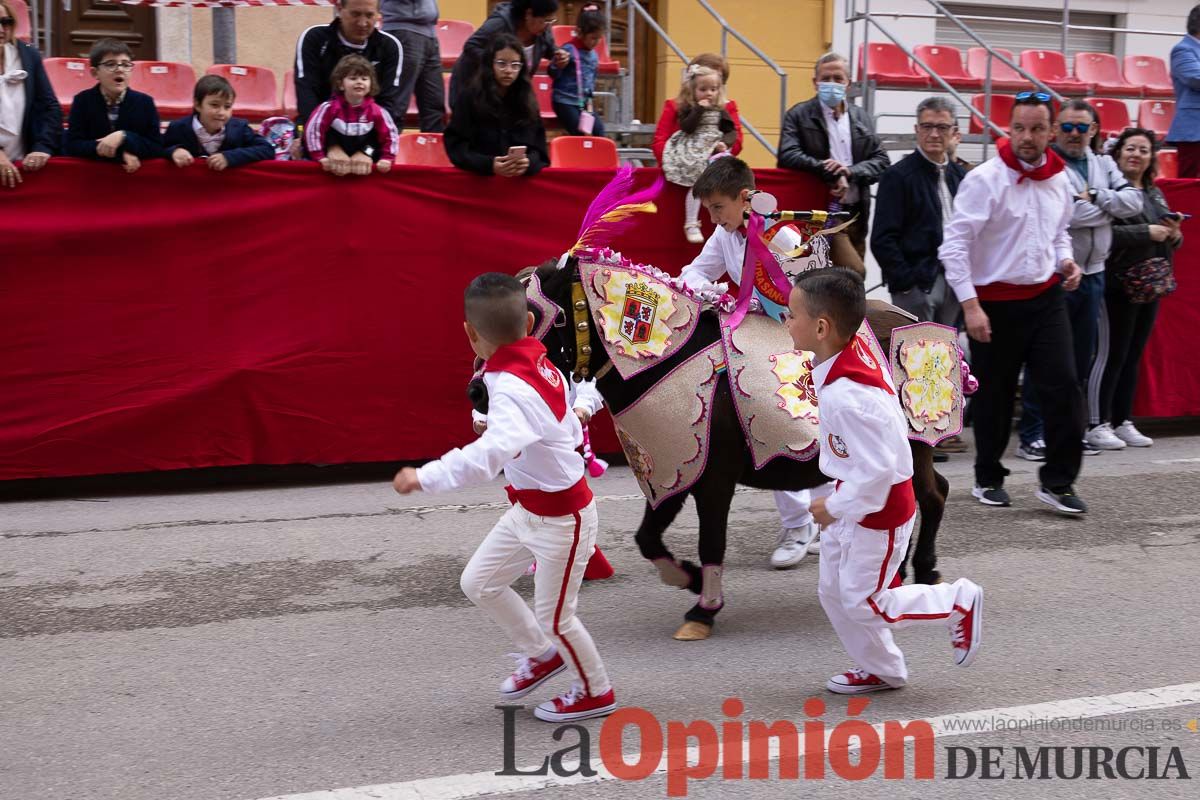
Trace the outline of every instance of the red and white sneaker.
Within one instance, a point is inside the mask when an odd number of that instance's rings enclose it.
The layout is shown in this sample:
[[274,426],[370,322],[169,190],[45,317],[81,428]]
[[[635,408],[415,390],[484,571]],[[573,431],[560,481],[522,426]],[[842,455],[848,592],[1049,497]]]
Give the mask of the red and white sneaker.
[[845,673],[831,677],[825,686],[829,691],[840,694],[859,694],[900,688],[891,685],[874,675],[857,668],[853,668]]
[[600,696],[591,696],[585,693],[582,686],[576,682],[567,693],[534,707],[533,713],[539,719],[550,722],[568,722],[606,716],[616,710],[615,696],[612,688]]
[[517,670],[503,682],[499,691],[506,699],[515,699],[523,697],[531,692],[547,680],[565,670],[567,665],[556,651],[552,657],[544,661],[537,661],[520,654],[510,653],[509,655],[517,660]]
[[957,665],[964,667],[970,666],[976,658],[981,641],[983,609],[983,588],[970,583],[973,597],[964,612],[957,607],[951,618],[950,631],[955,661]]

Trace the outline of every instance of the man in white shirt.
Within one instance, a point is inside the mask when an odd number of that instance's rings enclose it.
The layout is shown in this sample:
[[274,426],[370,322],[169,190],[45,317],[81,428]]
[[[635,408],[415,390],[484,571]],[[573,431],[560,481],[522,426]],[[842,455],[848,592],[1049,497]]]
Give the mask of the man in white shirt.
[[953,215],[945,230],[938,254],[950,285],[962,305],[971,345],[972,367],[981,387],[972,400],[976,450],[974,496],[986,505],[1009,506],[1011,501],[1002,484],[1009,472],[1000,461],[1009,439],[1018,376],[1023,364],[1040,392],[1045,420],[1046,460],[1040,469],[1038,499],[1064,514],[1082,514],[1088,509],[1072,488],[1080,469],[1084,423],[1083,399],[1078,383],[1064,292],[1077,289],[1082,273],[1074,258],[1069,229],[1074,199],[1062,159],[1047,148],[1052,135],[1049,95],[1025,92],[1016,96],[1011,125],[1011,140],[1000,140],[998,156],[968,173],[956,195]]

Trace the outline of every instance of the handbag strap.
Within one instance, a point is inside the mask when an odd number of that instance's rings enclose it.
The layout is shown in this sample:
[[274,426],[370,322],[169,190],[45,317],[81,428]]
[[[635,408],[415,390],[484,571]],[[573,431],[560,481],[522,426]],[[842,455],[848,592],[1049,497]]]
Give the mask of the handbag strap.
[[585,109],[587,102],[583,92],[582,83],[582,73],[580,51],[572,43],[568,43],[564,46],[571,52],[573,61],[574,61],[577,80],[577,89],[578,101],[580,109]]

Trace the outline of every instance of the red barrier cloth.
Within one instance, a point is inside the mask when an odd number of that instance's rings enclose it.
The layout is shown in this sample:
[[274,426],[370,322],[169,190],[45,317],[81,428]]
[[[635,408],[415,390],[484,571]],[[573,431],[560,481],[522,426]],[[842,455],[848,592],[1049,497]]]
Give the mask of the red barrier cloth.
[[[472,439],[466,390],[473,358],[462,329],[461,295],[470,278],[486,270],[513,271],[557,255],[573,243],[585,208],[612,173],[598,170],[547,170],[532,179],[486,178],[443,167],[397,167],[389,175],[336,179],[307,164],[268,162],[212,174],[201,163],[182,170],[164,161],[148,162],[133,176],[112,165],[57,158],[15,190],[0,192],[0,480],[250,464],[326,464],[431,458]],[[649,215],[613,245],[628,256],[675,272],[700,250],[683,240],[683,189],[668,185],[656,215]],[[824,207],[824,187],[806,175],[780,170],[759,170],[759,187],[778,195],[782,209]],[[597,451],[618,451],[611,429],[601,422],[592,439]],[[658,170],[640,170],[637,187],[649,186]]]
[[1194,218],[1183,223],[1184,245],[1175,253],[1174,262],[1177,290],[1161,301],[1155,326],[1142,360],[1134,409],[1135,417],[1175,417],[1200,415],[1200,359],[1196,354],[1200,346],[1200,180],[1178,180],[1158,181],[1172,210],[1193,214]]

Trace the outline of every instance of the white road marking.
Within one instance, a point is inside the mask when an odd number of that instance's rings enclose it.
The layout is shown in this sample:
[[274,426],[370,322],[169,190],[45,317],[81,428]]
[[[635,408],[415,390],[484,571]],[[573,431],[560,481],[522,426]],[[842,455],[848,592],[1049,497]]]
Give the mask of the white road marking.
[[1150,463],[1157,464],[1162,464],[1164,465],[1169,464],[1192,463],[1200,463],[1200,458],[1191,457],[1193,458],[1180,458],[1172,459],[1154,460]]
[[[1200,704],[1200,681],[1138,691],[944,715],[927,719],[937,738],[1014,731],[1020,724],[1045,726],[1050,720],[1075,720],[1110,716],[1190,705]],[[403,782],[278,796],[261,800],[450,800],[533,791],[553,787],[616,780],[601,764],[598,756],[594,751],[592,767],[598,772],[594,777],[520,776],[498,776],[490,771],[422,779]],[[693,764],[699,760],[698,747],[688,748],[687,761]],[[771,739],[770,761],[779,760],[777,740]],[[666,752],[654,774],[663,774],[667,771]],[[638,757],[636,753],[627,753],[625,763],[634,764]],[[748,749],[749,740],[743,740],[743,753]],[[883,727],[881,722],[873,727],[880,733]],[[531,771],[534,767],[524,766],[520,771]],[[827,749],[830,732],[826,732]]]

